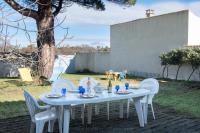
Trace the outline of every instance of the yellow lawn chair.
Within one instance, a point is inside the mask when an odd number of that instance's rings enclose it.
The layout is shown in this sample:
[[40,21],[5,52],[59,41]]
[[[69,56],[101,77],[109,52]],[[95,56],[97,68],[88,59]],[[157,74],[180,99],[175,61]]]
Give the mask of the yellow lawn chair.
[[22,82],[31,83],[33,83],[33,79],[31,75],[31,69],[29,68],[18,68],[18,69]]

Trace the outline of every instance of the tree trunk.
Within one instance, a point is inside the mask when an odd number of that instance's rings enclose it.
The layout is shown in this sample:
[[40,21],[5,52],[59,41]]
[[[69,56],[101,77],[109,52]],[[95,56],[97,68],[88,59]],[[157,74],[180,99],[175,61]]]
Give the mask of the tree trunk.
[[192,71],[189,76],[187,80],[188,82],[196,69],[194,68],[192,68]]
[[36,20],[37,24],[38,32],[37,39],[38,53],[38,57],[39,65],[38,63],[39,76],[43,76],[49,79],[51,77],[53,70],[55,55],[55,48],[54,29],[54,17],[50,5],[47,5],[39,7],[39,18]]
[[167,73],[166,78],[168,78],[168,75],[169,71],[168,73],[169,69],[168,71],[169,66],[167,64],[167,68],[165,69],[167,69]]
[[178,67],[176,75],[176,81],[178,78],[178,76],[181,65],[178,65]]
[[165,78],[164,74],[165,72],[165,70],[167,66],[166,64],[163,69],[162,76],[164,78]]

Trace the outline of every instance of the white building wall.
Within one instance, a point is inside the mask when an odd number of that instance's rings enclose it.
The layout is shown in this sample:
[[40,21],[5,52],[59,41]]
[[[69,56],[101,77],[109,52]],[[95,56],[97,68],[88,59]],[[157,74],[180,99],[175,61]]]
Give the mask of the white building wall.
[[[111,69],[115,71],[121,71],[127,69],[129,74],[133,74],[137,76],[143,76],[150,77],[161,76],[163,68],[160,64],[160,60],[159,56],[161,53],[171,51],[172,49],[181,48],[191,45],[200,45],[200,18],[199,18],[187,10],[178,12],[156,16],[150,18],[140,19],[134,21],[112,25],[110,34],[111,42],[111,53],[80,53],[76,55],[75,60],[76,71],[81,71],[85,69],[89,69],[90,71],[103,73],[104,72]],[[180,70],[179,74],[178,79],[187,80],[192,70],[191,66],[187,65],[183,65]],[[168,77],[174,79],[176,75],[177,66],[169,66]],[[197,69],[191,78],[191,80],[199,80],[200,74]]]
[[149,73],[157,75],[161,74],[162,70],[160,63],[159,55],[164,52],[166,52],[176,48],[180,48],[188,44],[188,17],[189,11],[182,11],[180,12],[172,13],[153,17],[149,18],[141,19],[125,23],[117,24],[111,26],[111,66],[114,70],[119,71],[126,69],[130,72],[135,73],[139,72],[144,73]]
[[188,34],[189,32],[188,37],[188,45],[194,45],[192,46],[199,45],[200,45],[200,18],[192,13],[193,12],[189,12],[189,25],[188,30],[189,28]]

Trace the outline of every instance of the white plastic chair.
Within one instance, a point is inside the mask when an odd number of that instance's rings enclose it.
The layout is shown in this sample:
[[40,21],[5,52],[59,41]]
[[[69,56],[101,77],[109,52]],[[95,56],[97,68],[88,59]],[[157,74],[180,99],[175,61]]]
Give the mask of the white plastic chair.
[[[89,77],[84,77],[86,78],[82,78],[79,83],[79,86],[81,86],[87,90],[87,86],[88,78],[90,78],[90,86],[92,90],[93,91],[94,91],[94,87],[99,83],[93,78]],[[88,107],[88,124],[91,124],[92,114],[92,107],[90,104]],[[82,109],[82,123],[84,123],[84,116],[85,104]],[[97,105],[95,105],[95,115],[99,114],[99,109]]]
[[[150,95],[148,97],[148,104],[150,104],[153,116],[154,120],[155,118],[155,116],[153,107],[153,103],[152,101],[154,96],[156,96],[154,95],[158,93],[159,89],[159,84],[157,80],[152,78],[147,78],[149,79],[145,79],[140,83],[139,88],[139,89],[143,88],[141,89],[146,89],[151,91]],[[146,99],[147,100],[145,96],[141,101],[141,105],[142,104],[146,103]],[[131,101],[128,101],[127,108],[127,117],[129,113],[129,102]]]
[[66,88],[68,92],[68,90],[73,90],[77,89],[75,85],[70,81],[65,79],[57,79],[59,80],[55,80],[52,85],[51,88],[52,88],[51,91],[53,94],[61,94],[61,92],[62,88]]
[[[77,89],[75,85],[69,80],[63,79],[60,78],[60,79],[55,80],[52,85],[51,87],[52,87],[51,93],[52,92],[54,94],[61,94],[61,92],[62,88],[66,88],[68,90],[66,91],[73,90]],[[74,119],[75,118],[75,114],[74,111],[75,113],[75,108],[71,108],[71,118]],[[72,104],[71,107],[75,106],[75,104]],[[62,108],[61,110],[63,110]],[[62,115],[62,112],[61,113]]]
[[88,78],[90,79],[90,86],[92,90],[93,90],[93,89],[97,84],[98,83],[95,79],[90,77],[84,77],[86,78],[82,78],[79,83],[79,85],[86,89],[87,91],[87,84]]
[[57,118],[57,115],[55,109],[51,109],[49,105],[44,106],[40,106],[37,101],[30,93],[25,90],[24,91],[24,95],[26,103],[27,106],[30,114],[32,123],[31,124],[30,132],[34,132],[33,131],[36,124],[36,133],[42,133],[43,131],[44,126],[46,122],[49,122],[48,131],[49,132],[53,132],[54,123]]

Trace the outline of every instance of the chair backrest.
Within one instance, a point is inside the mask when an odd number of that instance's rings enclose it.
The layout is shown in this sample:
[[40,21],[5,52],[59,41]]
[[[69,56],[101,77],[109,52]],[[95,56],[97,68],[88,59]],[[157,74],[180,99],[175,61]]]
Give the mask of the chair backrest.
[[52,88],[51,92],[55,94],[61,94],[61,90],[62,88],[66,88],[68,90],[75,90],[76,88],[76,87],[71,81],[64,79],[59,79],[55,81],[54,81],[51,87],[52,87]]
[[19,73],[22,81],[25,82],[33,82],[33,79],[31,75],[31,69],[29,68],[18,68]]
[[53,70],[53,72],[51,76],[50,81],[54,82],[55,81],[59,79],[61,74],[63,73],[63,69],[65,68],[62,67],[54,67]]
[[159,90],[159,84],[157,80],[152,78],[147,78],[149,79],[145,79],[140,83],[139,88],[142,88],[147,89],[151,91],[151,93],[149,97],[149,100],[147,101],[151,102],[155,94],[157,94]]
[[37,101],[30,93],[25,90],[24,91],[24,95],[27,107],[31,117],[31,119],[34,123],[35,120],[34,117],[37,112],[38,114],[39,109],[39,107],[38,109],[39,105]]
[[83,86],[86,90],[87,88],[87,84],[88,78],[91,78],[89,79],[91,84],[90,83],[90,87],[93,89],[98,83],[94,78],[89,77],[84,77],[86,78],[82,78],[79,83],[80,86]]

